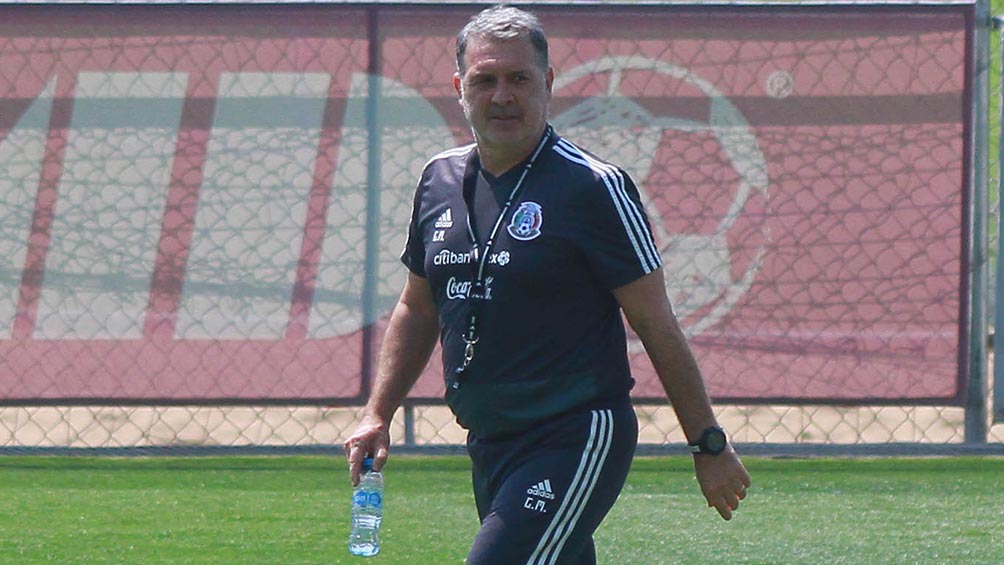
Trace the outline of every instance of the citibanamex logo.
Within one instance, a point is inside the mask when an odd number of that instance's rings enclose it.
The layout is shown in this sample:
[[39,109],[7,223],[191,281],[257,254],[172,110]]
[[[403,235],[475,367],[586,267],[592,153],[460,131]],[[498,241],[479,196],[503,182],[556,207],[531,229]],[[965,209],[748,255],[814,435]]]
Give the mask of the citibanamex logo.
[[438,266],[447,265],[454,265],[471,263],[471,252],[457,253],[447,249],[443,249],[433,257],[433,264]]

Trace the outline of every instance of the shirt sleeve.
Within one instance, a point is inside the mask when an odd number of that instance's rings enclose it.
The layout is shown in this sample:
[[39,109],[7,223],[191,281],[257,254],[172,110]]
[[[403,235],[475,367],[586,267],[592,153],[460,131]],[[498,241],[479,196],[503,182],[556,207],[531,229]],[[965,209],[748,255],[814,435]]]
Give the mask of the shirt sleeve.
[[400,259],[411,272],[419,276],[425,277],[425,245],[421,225],[421,205],[423,188],[425,184],[425,173],[416,190],[413,205],[405,246]]
[[615,288],[631,282],[659,268],[662,264],[662,258],[653,237],[650,223],[641,201],[638,189],[628,174],[616,167],[609,167],[598,174],[598,181],[593,194],[596,205],[592,210],[592,216],[586,226],[584,247],[587,259],[594,273],[607,288]]

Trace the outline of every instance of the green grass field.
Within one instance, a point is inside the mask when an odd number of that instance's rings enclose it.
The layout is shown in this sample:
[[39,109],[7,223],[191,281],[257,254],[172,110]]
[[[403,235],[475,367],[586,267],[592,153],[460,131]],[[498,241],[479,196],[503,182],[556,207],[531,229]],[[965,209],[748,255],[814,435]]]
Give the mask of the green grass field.
[[[461,564],[477,526],[469,484],[469,465],[464,457],[394,457],[385,472],[387,486],[383,552],[372,559],[350,557],[345,548],[350,490],[342,458],[302,457],[80,458],[0,457],[0,563],[286,563]],[[624,493],[596,536],[601,564],[733,563],[1004,563],[1004,458],[864,459],[748,459],[755,486],[734,521],[724,522],[702,502],[688,458],[637,458]]]

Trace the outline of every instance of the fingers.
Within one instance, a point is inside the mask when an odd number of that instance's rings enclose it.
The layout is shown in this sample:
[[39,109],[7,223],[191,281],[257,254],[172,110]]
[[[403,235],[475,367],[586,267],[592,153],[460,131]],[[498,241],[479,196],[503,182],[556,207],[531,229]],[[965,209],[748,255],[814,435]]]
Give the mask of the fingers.
[[381,471],[388,458],[389,454],[387,448],[381,447],[377,449],[375,454],[373,454],[373,470],[377,471]]
[[386,462],[389,454],[387,446],[388,440],[379,429],[359,430],[344,443],[343,448],[348,462],[350,479],[353,486],[357,486],[361,477],[363,461],[368,457],[373,457],[373,470],[380,471]]
[[739,501],[747,496],[745,491],[738,493],[728,492],[713,503],[708,504],[715,508],[723,519],[727,521],[732,519],[734,513],[739,507]]
[[360,479],[363,459],[366,457],[366,449],[363,442],[360,438],[353,437],[346,441],[344,445],[344,449],[347,458],[351,483],[353,486],[357,486]]
[[344,446],[349,468],[350,479],[353,486],[357,486],[361,477],[363,462],[368,457],[374,457],[373,469],[379,471],[382,467],[387,458],[387,448],[380,448],[376,450],[377,454],[375,456],[373,445],[375,441],[360,437],[353,436],[345,442]]
[[747,474],[745,478],[730,486],[721,488],[718,492],[708,497],[708,506],[715,508],[723,519],[727,521],[732,519],[734,512],[740,507],[740,501],[745,500],[748,494],[749,479]]
[[743,493],[751,486],[751,478],[748,472],[743,465],[740,467],[741,473],[739,478]]
[[733,516],[733,510],[724,503],[713,505],[723,519],[727,521],[731,520]]
[[695,460],[697,476],[709,507],[714,507],[724,520],[731,520],[735,511],[739,508],[740,502],[746,499],[747,491],[751,484],[750,475],[733,451],[720,456],[710,457],[698,456]]

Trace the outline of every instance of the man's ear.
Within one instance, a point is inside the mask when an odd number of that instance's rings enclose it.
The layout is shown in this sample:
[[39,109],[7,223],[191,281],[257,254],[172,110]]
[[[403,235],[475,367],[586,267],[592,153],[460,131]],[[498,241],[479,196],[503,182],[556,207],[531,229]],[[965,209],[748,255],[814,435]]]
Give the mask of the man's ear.
[[554,72],[553,67],[548,67],[546,74],[546,88],[549,95],[552,93],[552,89],[554,78]]
[[460,74],[457,71],[453,76],[453,84],[458,96],[458,98],[462,98],[463,94],[462,93],[462,83]]

